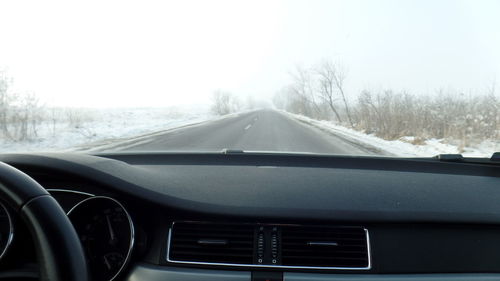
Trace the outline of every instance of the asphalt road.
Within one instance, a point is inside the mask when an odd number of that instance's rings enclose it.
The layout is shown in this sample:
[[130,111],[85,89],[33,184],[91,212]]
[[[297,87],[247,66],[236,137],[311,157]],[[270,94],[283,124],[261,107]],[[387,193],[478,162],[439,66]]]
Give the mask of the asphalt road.
[[271,151],[302,152],[361,155],[374,155],[380,153],[333,134],[324,131],[274,110],[258,110],[229,117],[214,121],[165,132],[164,134],[158,134],[122,149],[130,151],[220,151],[224,149],[238,149],[252,151]]

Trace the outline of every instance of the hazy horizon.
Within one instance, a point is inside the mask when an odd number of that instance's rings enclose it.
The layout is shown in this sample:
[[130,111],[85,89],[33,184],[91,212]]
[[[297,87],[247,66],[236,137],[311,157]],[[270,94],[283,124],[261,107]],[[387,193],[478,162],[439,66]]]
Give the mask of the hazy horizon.
[[15,81],[15,91],[34,93],[49,105],[88,107],[158,107],[182,104],[207,104],[214,90],[222,89],[243,97],[252,96],[258,99],[267,99],[290,82],[289,73],[296,65],[313,66],[323,59],[339,60],[347,69],[346,89],[352,94],[364,89],[378,90],[383,89],[404,90],[418,94],[431,94],[437,90],[471,92],[485,91],[500,80],[500,2],[496,1],[386,1],[186,1],[178,2],[148,1],[43,1],[0,1],[0,32],[2,36],[0,47],[0,69],[6,69]]

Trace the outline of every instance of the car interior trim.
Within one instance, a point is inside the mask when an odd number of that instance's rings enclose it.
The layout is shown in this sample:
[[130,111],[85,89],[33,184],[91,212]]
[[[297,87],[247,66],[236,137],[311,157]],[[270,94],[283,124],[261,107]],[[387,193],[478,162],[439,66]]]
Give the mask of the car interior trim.
[[6,244],[4,248],[0,254],[0,260],[2,259],[7,252],[11,245],[14,237],[14,226],[13,221],[11,215],[3,203],[0,203],[0,207],[3,208],[4,212],[5,212],[9,222],[9,232]]
[[73,190],[65,189],[60,189],[48,188],[46,189],[49,193],[54,192],[60,192],[73,193],[87,196],[92,197],[96,196],[97,195],[85,192]]

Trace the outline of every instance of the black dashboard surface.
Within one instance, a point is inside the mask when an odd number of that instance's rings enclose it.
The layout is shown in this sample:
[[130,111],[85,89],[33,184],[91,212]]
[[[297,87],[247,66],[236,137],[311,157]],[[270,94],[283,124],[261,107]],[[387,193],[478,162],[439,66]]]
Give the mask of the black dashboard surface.
[[500,168],[496,166],[425,161],[410,159],[297,155],[245,154],[228,155],[218,154],[181,154],[143,155],[121,154],[95,156],[76,154],[10,154],[0,156],[0,160],[13,165],[27,172],[48,171],[68,174],[90,179],[113,190],[165,206],[191,212],[201,212],[205,214],[284,219],[303,219],[374,222],[405,222],[500,223]]
[[[369,229],[373,264],[370,270],[355,273],[368,274],[471,273],[500,273],[500,207],[500,168],[496,165],[441,162],[435,160],[280,154],[192,154],[175,153],[171,154],[112,154],[96,156],[79,154],[16,154],[0,155],[0,160],[19,168],[49,189],[66,189],[78,192],[71,194],[59,193],[55,198],[68,210],[81,199],[79,192],[86,192],[101,196],[110,196],[120,201],[130,213],[137,228],[136,246],[128,271],[132,279],[139,273],[156,276],[153,280],[161,280],[175,273],[190,274],[194,271],[187,265],[178,271],[178,265],[166,261],[167,234],[174,221],[187,220],[222,221],[236,223],[286,223],[361,226]],[[208,268],[216,276],[228,276],[236,268]],[[245,276],[242,280],[248,280],[247,271],[236,274]],[[313,275],[308,275],[301,280],[309,280]],[[26,234],[17,239],[26,239]]]

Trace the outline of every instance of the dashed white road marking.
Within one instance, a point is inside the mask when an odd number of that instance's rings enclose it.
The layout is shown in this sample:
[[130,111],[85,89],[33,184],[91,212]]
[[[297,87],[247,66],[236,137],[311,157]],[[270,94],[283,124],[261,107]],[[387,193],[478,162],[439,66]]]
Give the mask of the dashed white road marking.
[[251,126],[252,128],[252,124],[247,125],[244,129],[244,130],[248,130]]

